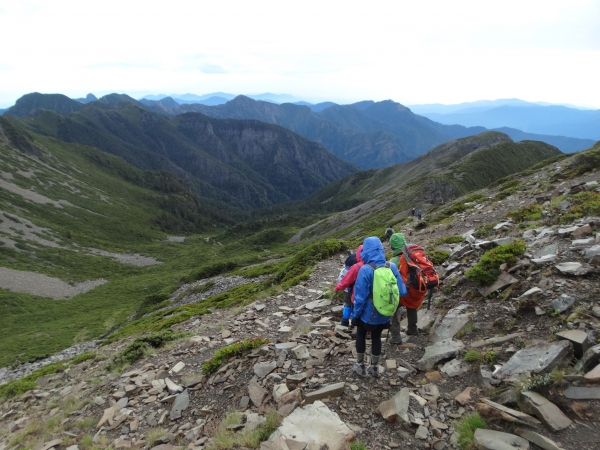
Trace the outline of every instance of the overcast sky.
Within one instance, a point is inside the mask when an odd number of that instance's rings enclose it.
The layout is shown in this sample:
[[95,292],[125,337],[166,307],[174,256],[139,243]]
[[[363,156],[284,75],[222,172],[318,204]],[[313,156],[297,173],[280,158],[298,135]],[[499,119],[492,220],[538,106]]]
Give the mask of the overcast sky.
[[287,93],[309,101],[331,100],[341,102],[392,99],[405,104],[428,103],[454,103],[484,99],[513,98],[600,107],[600,0],[530,0],[348,1],[174,0],[114,1],[0,0],[0,107],[8,107],[20,96],[28,92],[61,93],[77,98],[91,92],[99,96],[109,92],[124,92],[139,97],[147,93],[206,93],[218,91],[252,94],[266,92]]

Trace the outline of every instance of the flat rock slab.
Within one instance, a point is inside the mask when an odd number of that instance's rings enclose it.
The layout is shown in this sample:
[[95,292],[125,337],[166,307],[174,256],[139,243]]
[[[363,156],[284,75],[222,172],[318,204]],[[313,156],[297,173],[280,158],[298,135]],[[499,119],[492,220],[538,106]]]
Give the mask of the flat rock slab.
[[[422,308],[417,311],[417,328],[420,330],[428,330],[434,322],[436,317],[433,310],[427,310],[426,308]],[[407,327],[408,323],[406,316],[401,322],[401,327]]]
[[470,364],[462,359],[457,358],[445,364],[440,370],[448,376],[453,377],[459,376],[469,371],[470,369]]
[[572,422],[558,407],[541,395],[532,391],[525,392],[522,392],[519,401],[519,405],[521,410],[527,413],[532,414],[539,418],[547,427],[554,431],[559,431],[570,426]]
[[593,268],[587,264],[583,264],[575,262],[566,262],[555,265],[555,268],[564,274],[576,276],[584,276],[594,272]]
[[295,359],[310,359],[311,357],[309,352],[307,348],[304,344],[300,344],[290,350]]
[[355,434],[344,422],[340,420],[339,416],[319,400],[314,403],[294,410],[290,415],[285,418],[280,426],[269,438],[269,443],[274,441],[282,436],[285,439],[314,444],[311,448],[322,448],[325,446],[330,450],[343,450],[349,447],[350,443],[356,438]]
[[257,407],[261,406],[263,399],[267,395],[267,391],[260,386],[257,381],[251,380],[248,386],[249,397],[255,406]]
[[600,364],[593,369],[584,376],[584,380],[591,383],[600,383]]
[[508,382],[516,382],[522,377],[528,377],[533,373],[548,372],[561,365],[566,363],[572,359],[573,355],[573,349],[572,344],[568,341],[564,340],[550,343],[541,341],[535,341],[525,348],[516,352],[502,368],[496,373],[495,378],[501,380]]
[[422,371],[427,371],[432,369],[435,364],[443,360],[455,357],[458,352],[464,348],[464,344],[460,341],[454,341],[451,339],[446,339],[435,343],[435,344],[426,348],[423,357],[415,364],[418,369]]
[[170,419],[175,420],[181,418],[184,410],[189,406],[190,400],[189,395],[187,390],[184,390],[183,392],[177,395],[174,402],[170,412]]
[[469,322],[469,314],[463,313],[464,309],[459,307],[451,310],[446,314],[439,325],[435,330],[430,340],[435,343],[443,340],[452,338]]
[[388,400],[380,403],[376,410],[377,413],[381,414],[384,419],[392,423],[399,421],[406,423],[410,423],[410,420],[408,416],[408,411],[410,400],[410,392],[408,388],[402,388],[395,396]]
[[522,429],[514,429],[515,433],[523,438],[545,450],[564,450],[563,448],[559,447],[557,443],[544,436],[530,430]]
[[297,346],[298,344],[294,342],[287,342],[285,343],[279,343],[275,344],[275,352],[278,356],[281,352],[285,351],[289,352],[293,348]]
[[276,361],[272,361],[270,362],[264,362],[258,363],[253,366],[254,373],[256,374],[258,378],[262,378],[266,376],[274,370],[277,366],[277,362]]
[[600,387],[579,387],[571,386],[564,391],[563,390],[563,394],[567,399],[581,400],[585,400],[600,399]]
[[326,386],[318,390],[313,392],[305,393],[305,398],[306,404],[311,404],[318,400],[329,397],[338,397],[342,395],[345,389],[345,383],[341,382]]
[[512,434],[486,429],[479,428],[475,430],[473,444],[480,450],[529,450],[529,442],[521,437]]
[[574,353],[577,358],[581,358],[589,348],[588,336],[586,332],[582,330],[568,330],[556,333],[556,335],[558,340],[566,340],[570,341],[573,345]]
[[484,288],[480,288],[479,291],[481,295],[485,297],[496,291],[504,288],[517,282],[519,280],[506,272],[502,272],[498,278],[493,284],[488,287]]

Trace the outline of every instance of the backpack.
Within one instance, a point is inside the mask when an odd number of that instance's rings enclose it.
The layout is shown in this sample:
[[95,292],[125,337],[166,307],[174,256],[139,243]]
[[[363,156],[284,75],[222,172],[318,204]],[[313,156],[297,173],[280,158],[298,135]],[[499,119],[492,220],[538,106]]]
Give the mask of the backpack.
[[423,292],[438,287],[440,283],[439,276],[432,263],[426,255],[422,247],[415,245],[405,245],[402,251],[409,270],[409,274],[406,283],[408,288]]
[[372,263],[369,264],[374,270],[372,293],[371,300],[375,308],[381,315],[389,317],[393,316],[397,309],[400,297],[396,277],[392,271],[388,262],[383,267],[377,267]]

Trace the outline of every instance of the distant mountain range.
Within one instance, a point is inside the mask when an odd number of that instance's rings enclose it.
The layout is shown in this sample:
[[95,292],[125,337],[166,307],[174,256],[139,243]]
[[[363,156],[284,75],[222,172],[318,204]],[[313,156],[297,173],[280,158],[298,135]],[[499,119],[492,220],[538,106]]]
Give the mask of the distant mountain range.
[[453,105],[414,105],[409,108],[415,112],[443,124],[459,124],[465,126],[471,126],[478,125],[493,129],[505,127],[517,129],[524,132],[544,135],[563,136],[596,140],[600,140],[600,110],[592,110],[580,109],[559,105],[539,104],[531,103],[516,99],[507,100],[483,101]]
[[241,211],[304,198],[321,187],[345,175],[357,171],[358,167],[335,156],[324,147],[285,128],[252,120],[217,120],[198,113],[188,113],[169,118],[151,111],[143,104],[125,95],[112,94],[85,105],[61,95],[30,94],[21,98],[3,117],[15,126],[68,142],[89,145],[121,157],[129,163],[143,170],[167,170],[178,176],[197,194],[231,208]]
[[[222,92],[216,92],[202,95],[188,94],[181,95],[177,94],[165,95],[166,94],[151,95],[147,95],[142,98],[148,100],[159,101],[167,97],[171,97],[180,104],[202,104],[211,106],[225,103],[230,100],[236,97],[236,95]],[[297,98],[289,94],[282,94],[264,93],[262,94],[249,94],[247,97],[258,100],[279,104],[297,101]]]

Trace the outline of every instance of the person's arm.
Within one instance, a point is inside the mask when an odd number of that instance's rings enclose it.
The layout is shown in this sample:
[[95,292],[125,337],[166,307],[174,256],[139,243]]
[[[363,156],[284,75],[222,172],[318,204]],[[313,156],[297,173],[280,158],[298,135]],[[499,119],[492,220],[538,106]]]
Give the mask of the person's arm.
[[390,264],[391,269],[395,276],[397,280],[398,287],[400,295],[400,297],[402,297],[406,296],[408,292],[402,277],[399,272],[397,266],[393,263]]
[[359,269],[358,264],[353,264],[348,271],[344,276],[341,281],[337,284],[334,290],[335,292],[343,290],[347,288],[356,281]]
[[354,289],[354,307],[352,315],[353,319],[360,318],[364,310],[369,297],[371,294],[371,288],[373,276],[373,270],[369,265],[365,265],[360,268],[357,276]]

